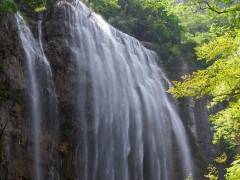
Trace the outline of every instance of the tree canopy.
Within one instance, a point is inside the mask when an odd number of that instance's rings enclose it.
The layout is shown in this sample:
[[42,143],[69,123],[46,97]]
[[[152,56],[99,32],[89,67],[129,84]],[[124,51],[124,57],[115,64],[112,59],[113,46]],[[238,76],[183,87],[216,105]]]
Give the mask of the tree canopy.
[[[193,97],[197,99],[204,97],[208,97],[209,101],[208,108],[213,108],[216,113],[209,116],[215,131],[213,143],[227,143],[229,148],[233,149],[236,153],[229,156],[236,155],[236,159],[227,170],[226,179],[235,180],[239,179],[240,175],[240,168],[239,163],[238,148],[240,144],[240,16],[240,3],[237,1],[224,0],[200,1],[196,0],[191,2],[182,3],[179,8],[175,13],[179,14],[180,19],[184,18],[185,14],[190,11],[183,13],[182,11],[190,8],[195,13],[194,21],[199,23],[194,26],[190,21],[181,23],[186,28],[187,40],[194,40],[198,45],[195,49],[195,51],[199,61],[204,61],[207,67],[186,75],[182,76],[181,81],[174,81],[174,86],[168,91],[178,98],[186,96]],[[206,22],[208,26],[204,26]],[[202,30],[199,26],[204,28]]]

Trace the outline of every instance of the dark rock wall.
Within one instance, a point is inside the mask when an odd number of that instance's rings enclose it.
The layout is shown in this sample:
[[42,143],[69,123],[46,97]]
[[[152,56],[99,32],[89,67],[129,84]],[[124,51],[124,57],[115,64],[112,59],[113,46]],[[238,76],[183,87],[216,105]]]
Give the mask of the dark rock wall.
[[0,77],[0,129],[1,136],[0,143],[1,141],[0,148],[1,153],[0,156],[1,160],[0,169],[0,179],[6,179],[11,180],[20,179],[26,177],[31,177],[31,167],[32,157],[29,153],[28,148],[30,143],[27,135],[28,133],[28,120],[26,114],[26,96],[25,92],[26,86],[26,80],[24,74],[23,52],[20,45],[20,41],[17,34],[17,29],[15,20],[13,15],[8,14],[4,14],[1,18],[0,23],[0,64],[1,68]]
[[51,9],[47,15],[43,25],[43,41],[45,41],[44,46],[45,52],[49,62],[52,66],[53,76],[55,84],[56,89],[56,93],[58,97],[59,117],[60,124],[59,147],[60,159],[61,163],[60,168],[60,176],[64,179],[70,179],[68,180],[76,179],[78,169],[75,169],[80,166],[77,163],[77,155],[75,151],[77,142],[74,138],[77,132],[75,117],[74,111],[75,93],[72,91],[76,85],[78,80],[75,83],[73,76],[78,71],[76,67],[74,62],[71,61],[71,54],[70,49],[64,38],[70,34],[65,32],[65,24],[66,22],[62,21],[64,14],[60,7]]
[[[24,51],[21,45],[21,42],[18,35],[18,30],[15,18],[13,14],[1,14],[0,25],[0,179],[6,180],[29,179],[33,179],[33,147],[31,127],[31,121],[29,111],[29,104],[27,92],[27,71]],[[41,153],[43,154],[41,162],[42,161],[43,170],[47,176],[44,177],[52,177],[52,174],[57,174],[56,169],[60,166],[56,163],[58,156],[58,149],[55,145],[59,143],[51,132],[54,132],[50,129],[56,129],[57,127],[52,125],[51,121],[54,108],[55,107],[51,106],[47,108],[42,108],[42,111],[47,115],[44,115],[43,130],[42,136],[40,138],[42,145]],[[42,102],[50,104],[51,99],[50,95],[52,91],[46,86],[40,90],[45,98],[42,98]],[[39,76],[44,76],[43,74],[39,74]],[[44,82],[47,84],[48,81]]]

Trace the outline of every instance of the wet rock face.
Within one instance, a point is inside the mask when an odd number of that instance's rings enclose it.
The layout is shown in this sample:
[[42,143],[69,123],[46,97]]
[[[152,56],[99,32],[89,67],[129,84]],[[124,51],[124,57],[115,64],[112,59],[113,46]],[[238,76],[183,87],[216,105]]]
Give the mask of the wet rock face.
[[[31,120],[29,110],[29,99],[27,91],[27,71],[25,54],[18,35],[18,30],[16,20],[13,14],[3,14],[3,15],[0,21],[0,179],[7,179],[11,180],[22,179],[33,179],[33,145],[31,127]],[[43,170],[46,175],[45,177],[50,177],[54,174],[56,174],[55,170],[59,166],[54,162],[57,160],[57,156],[53,155],[57,149],[53,145],[55,140],[46,127],[51,126],[49,119],[52,113],[52,107],[48,107],[48,109],[42,109],[45,113],[44,119],[45,119],[42,136],[40,137],[42,146],[41,152],[43,153],[42,162]],[[47,87],[40,89],[46,98],[43,98],[44,104],[49,98],[50,91]],[[50,169],[54,166],[56,166],[53,171]],[[44,76],[42,73],[40,76]]]
[[43,27],[43,33],[44,49],[52,68],[54,81],[58,100],[59,116],[60,125],[59,144],[58,150],[61,164],[59,168],[61,169],[60,173],[60,177],[71,180],[76,179],[76,175],[78,174],[76,167],[78,167],[77,162],[77,155],[74,150],[77,143],[75,139],[77,131],[76,126],[74,119],[76,115],[74,113],[74,107],[75,97],[72,91],[75,87],[77,83],[77,78],[74,83],[74,76],[77,71],[76,67],[73,61],[71,61],[71,51],[69,46],[65,40],[69,34],[66,31],[65,26],[68,22],[64,22],[64,7],[58,7],[54,6],[48,13],[44,22]]
[[0,136],[0,152],[1,150],[0,159],[0,169],[1,179],[8,179],[12,180],[21,177],[30,178],[30,166],[32,159],[28,152],[28,147],[31,142],[29,142],[27,134],[27,127],[28,121],[26,117],[26,107],[27,105],[25,96],[26,82],[24,75],[24,69],[23,56],[21,48],[17,34],[17,29],[15,20],[13,15],[5,14],[1,17],[0,24],[0,64],[1,68],[0,77]]

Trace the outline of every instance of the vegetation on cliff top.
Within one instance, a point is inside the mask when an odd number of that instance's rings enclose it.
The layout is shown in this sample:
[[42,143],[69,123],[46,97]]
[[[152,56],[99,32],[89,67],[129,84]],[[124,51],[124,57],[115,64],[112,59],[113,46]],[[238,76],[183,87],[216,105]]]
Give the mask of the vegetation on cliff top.
[[9,0],[2,0],[2,2],[0,4],[0,12],[11,12],[15,13],[21,6],[26,6],[24,7],[32,11],[37,12],[41,12],[46,10],[49,2],[51,1],[47,0],[25,0],[21,1],[21,4],[19,1]]

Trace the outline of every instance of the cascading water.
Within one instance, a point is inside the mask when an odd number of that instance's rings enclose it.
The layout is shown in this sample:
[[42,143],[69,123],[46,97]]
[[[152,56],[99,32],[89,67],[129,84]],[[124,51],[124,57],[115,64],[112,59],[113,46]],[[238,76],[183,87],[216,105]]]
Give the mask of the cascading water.
[[40,157],[40,141],[41,121],[40,98],[39,89],[40,89],[37,77],[36,70],[36,61],[38,60],[36,54],[37,45],[33,36],[30,30],[23,19],[20,15],[21,14],[17,13],[16,16],[18,28],[19,36],[21,40],[22,46],[25,52],[28,75],[28,93],[30,101],[30,112],[32,123],[33,146],[34,158],[34,175],[36,179],[36,180],[40,180],[41,178]]
[[158,180],[183,179],[192,173],[190,152],[184,128],[182,123],[167,95],[165,86],[166,80],[164,75],[156,62],[159,59],[155,53],[145,48],[135,39],[115,29],[108,24],[98,15],[92,12],[82,3],[78,1],[59,1],[57,5],[64,8],[65,14],[65,19],[61,26],[65,26],[65,41],[76,69],[72,77],[75,84],[72,90],[74,95],[73,103],[74,105],[74,117],[76,132],[76,153],[79,160],[77,165],[78,169],[77,179],[84,180]]
[[[20,14],[16,13],[15,17],[17,22],[18,32],[24,52],[26,61],[26,67],[27,71],[26,74],[29,104],[29,108],[31,129],[31,135],[30,137],[33,144],[33,169],[34,171],[32,176],[35,180],[50,179],[57,179],[56,177],[58,176],[56,172],[49,172],[50,176],[43,175],[42,169],[43,159],[44,158],[42,152],[45,149],[42,146],[43,141],[46,137],[53,137],[55,142],[49,142],[49,144],[57,143],[57,132],[58,128],[57,115],[57,101],[52,78],[52,74],[50,66],[46,57],[43,50],[41,36],[42,36],[41,23],[41,19],[38,23],[38,42],[34,37],[31,31],[26,23]],[[49,149],[49,153],[53,153]],[[48,162],[44,162],[45,166]],[[50,158],[50,154],[48,155]]]
[[[159,57],[153,52],[143,47],[139,41],[115,29],[108,24],[98,15],[92,12],[80,1],[58,1],[57,6],[65,12],[61,24],[65,32],[60,37],[65,39],[63,45],[68,55],[68,61],[74,64],[71,76],[66,78],[73,86],[67,88],[71,95],[63,98],[59,95],[60,100],[65,102],[69,101],[72,106],[70,119],[66,120],[74,127],[73,134],[69,135],[71,146],[65,153],[74,154],[71,163],[75,170],[74,179],[85,180],[162,180],[183,179],[192,174],[191,156],[184,127],[174,107],[166,93],[169,83],[166,77],[157,63]],[[32,143],[34,171],[32,177],[36,180],[53,179],[51,180],[63,179],[59,168],[64,168],[63,163],[58,156],[58,138],[59,128],[57,102],[50,64],[44,53],[42,42],[42,20],[38,20],[38,39],[36,40],[22,17],[17,12],[16,17],[19,35],[26,59],[26,74],[29,103],[31,134],[30,138]]]

